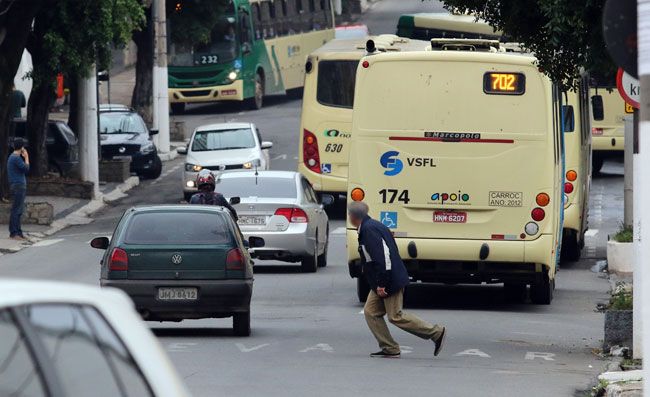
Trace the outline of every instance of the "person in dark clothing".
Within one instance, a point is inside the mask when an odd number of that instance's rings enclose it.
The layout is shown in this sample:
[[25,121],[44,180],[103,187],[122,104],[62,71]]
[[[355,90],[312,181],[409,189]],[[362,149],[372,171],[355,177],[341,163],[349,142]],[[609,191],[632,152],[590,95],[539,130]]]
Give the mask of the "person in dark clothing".
[[16,118],[21,118],[22,116],[21,109],[26,107],[26,99],[24,94],[22,91],[15,89],[15,86],[12,86],[12,90],[10,98],[10,113],[11,117]]
[[409,277],[406,268],[401,259],[397,245],[389,228],[368,216],[369,208],[364,202],[351,202],[348,206],[348,214],[351,224],[357,228],[358,234],[359,253],[361,258],[363,275],[371,288],[364,307],[364,313],[368,326],[376,339],[381,350],[370,357],[400,358],[400,346],[392,337],[384,319],[385,314],[391,323],[404,330],[423,339],[432,340],[434,344],[434,356],[438,355],[443,345],[446,331],[445,327],[430,324],[414,315],[403,312],[403,297],[404,289],[409,283]]
[[197,177],[197,181],[196,184],[199,190],[199,192],[193,195],[190,200],[190,204],[212,205],[225,207],[229,210],[236,223],[238,219],[236,211],[225,198],[224,196],[219,193],[215,192],[216,182],[214,175],[208,170],[202,170]]
[[11,196],[12,198],[12,203],[9,226],[10,238],[17,240],[25,240],[21,226],[21,217],[23,213],[26,194],[26,175],[29,170],[29,156],[22,138],[14,138],[13,145],[14,150],[9,157],[7,163],[7,170]]

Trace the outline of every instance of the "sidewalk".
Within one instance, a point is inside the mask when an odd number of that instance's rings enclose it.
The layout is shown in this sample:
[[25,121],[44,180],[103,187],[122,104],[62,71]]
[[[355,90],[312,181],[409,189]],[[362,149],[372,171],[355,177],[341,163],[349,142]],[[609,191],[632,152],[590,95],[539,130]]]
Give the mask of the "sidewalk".
[[36,225],[24,225],[23,229],[29,241],[17,241],[9,238],[8,224],[0,224],[0,254],[14,253],[37,243],[43,239],[69,226],[85,224],[92,222],[91,216],[108,204],[127,196],[126,192],[139,185],[139,178],[134,176],[123,183],[107,183],[100,186],[100,196],[93,200],[88,200],[48,196],[30,196],[26,197],[26,202],[47,202],[53,205],[54,213],[54,221],[50,226]]

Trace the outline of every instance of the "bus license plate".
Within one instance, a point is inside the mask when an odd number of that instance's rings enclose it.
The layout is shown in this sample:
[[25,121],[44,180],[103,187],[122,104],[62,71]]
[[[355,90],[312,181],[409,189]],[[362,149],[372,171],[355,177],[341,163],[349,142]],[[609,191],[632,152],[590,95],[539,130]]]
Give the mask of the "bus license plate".
[[238,224],[241,225],[266,225],[266,216],[240,216],[238,220]]
[[197,300],[198,297],[197,288],[158,288],[158,300]]
[[467,219],[467,214],[464,212],[450,212],[436,211],[433,215],[433,222],[440,223],[466,223]]

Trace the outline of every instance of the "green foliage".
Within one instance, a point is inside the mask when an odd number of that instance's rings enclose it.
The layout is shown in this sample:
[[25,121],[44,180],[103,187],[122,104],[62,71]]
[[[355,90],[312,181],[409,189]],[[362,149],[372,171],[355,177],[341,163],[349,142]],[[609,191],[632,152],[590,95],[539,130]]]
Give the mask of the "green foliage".
[[168,33],[173,43],[184,44],[192,44],[205,43],[209,42],[211,32],[231,0],[166,0],[166,11],[169,29]]
[[624,243],[629,243],[633,242],[633,230],[631,226],[627,226],[621,225],[619,230],[613,237],[614,241]]
[[565,88],[574,86],[583,69],[601,75],[610,75],[614,70],[614,66],[606,50],[602,34],[602,13],[605,0],[442,0],[447,9],[455,13],[470,13],[487,21],[490,25],[503,32],[513,41],[521,43],[526,49],[534,53],[538,59],[539,67],[554,81],[561,84]]
[[633,294],[631,286],[627,286],[620,284],[615,289],[610,298],[609,310],[633,310]]

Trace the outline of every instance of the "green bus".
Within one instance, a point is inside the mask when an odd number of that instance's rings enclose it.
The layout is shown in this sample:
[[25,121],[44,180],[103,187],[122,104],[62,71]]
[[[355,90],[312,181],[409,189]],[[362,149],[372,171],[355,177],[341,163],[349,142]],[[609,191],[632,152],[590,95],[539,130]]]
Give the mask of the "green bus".
[[[306,57],[313,51],[334,38],[334,16],[331,0],[231,0],[224,14],[211,33],[211,40],[207,43],[195,43],[190,46],[178,45],[170,41],[168,45],[168,76],[169,100],[173,113],[183,113],[186,103],[200,103],[226,101],[243,101],[252,109],[262,108],[264,95],[283,94],[292,91],[300,91],[304,83],[304,70]],[[169,26],[170,32],[175,27]]]
[[502,33],[495,30],[483,20],[477,20],[475,16],[469,15],[460,15],[445,13],[417,13],[415,14],[407,14],[401,15],[398,21],[397,32],[398,36],[421,40],[429,40],[433,38],[453,38],[502,40]]

